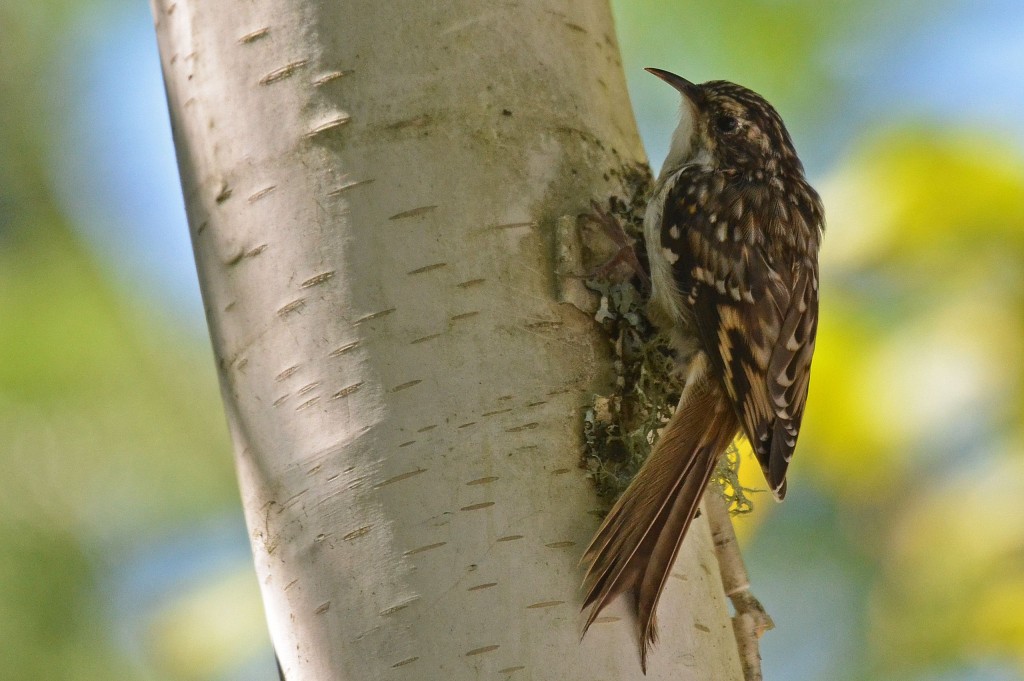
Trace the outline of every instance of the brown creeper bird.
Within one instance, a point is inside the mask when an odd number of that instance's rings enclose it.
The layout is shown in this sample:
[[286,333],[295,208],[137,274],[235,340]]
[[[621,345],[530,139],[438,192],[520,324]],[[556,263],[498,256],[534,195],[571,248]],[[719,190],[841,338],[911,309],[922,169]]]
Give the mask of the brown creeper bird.
[[698,84],[661,69],[646,69],[677,89],[683,97],[682,114],[645,215],[645,240],[651,271],[652,317],[671,332],[678,359],[686,366],[686,381],[678,409],[663,430],[649,458],[604,521],[586,552],[585,606],[592,606],[584,632],[615,596],[626,592],[633,598],[639,631],[642,669],[646,672],[648,646],[656,641],[655,609],[672,565],[721,454],[741,431],[749,440],[771,490],[780,501],[786,493],[786,472],[795,447],[807,396],[818,314],[818,253],[824,218],[820,198],[807,181],[790,137],[777,111],[756,92],[723,80]]

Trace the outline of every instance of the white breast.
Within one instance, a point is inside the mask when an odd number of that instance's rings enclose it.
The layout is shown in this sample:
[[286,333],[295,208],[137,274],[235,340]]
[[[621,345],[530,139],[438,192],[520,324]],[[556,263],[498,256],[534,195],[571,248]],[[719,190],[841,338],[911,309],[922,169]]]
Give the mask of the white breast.
[[661,241],[661,235],[664,207],[669,193],[679,179],[680,171],[678,170],[660,178],[656,186],[652,197],[647,206],[644,221],[644,233],[648,257],[651,271],[652,303],[660,314],[666,315],[668,319],[674,321],[680,319],[682,312],[682,297],[677,289],[672,271],[672,265],[666,257]]

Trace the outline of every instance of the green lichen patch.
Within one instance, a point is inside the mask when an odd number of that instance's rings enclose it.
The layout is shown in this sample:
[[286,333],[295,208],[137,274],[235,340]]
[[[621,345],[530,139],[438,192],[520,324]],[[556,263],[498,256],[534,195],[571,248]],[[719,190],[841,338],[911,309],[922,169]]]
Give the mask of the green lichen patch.
[[602,497],[611,502],[621,494],[649,454],[658,432],[671,416],[679,397],[681,387],[673,375],[674,360],[667,339],[655,332],[644,312],[641,297],[631,284],[592,281],[587,284],[601,295],[601,303],[596,318],[605,329],[611,341],[615,374],[612,389],[608,395],[596,395],[584,418],[585,466],[589,470]]
[[732,515],[744,515],[753,511],[753,501],[748,494],[762,492],[767,490],[747,488],[742,485],[739,475],[742,458],[740,449],[737,443],[741,436],[733,441],[719,460],[717,468],[713,478],[714,488],[727,503],[727,507]]

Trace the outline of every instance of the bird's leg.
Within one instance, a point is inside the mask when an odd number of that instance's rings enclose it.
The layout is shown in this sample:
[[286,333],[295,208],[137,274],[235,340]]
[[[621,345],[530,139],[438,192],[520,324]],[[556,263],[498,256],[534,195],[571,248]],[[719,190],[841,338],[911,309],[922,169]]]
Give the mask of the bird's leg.
[[614,279],[621,266],[625,266],[640,279],[645,288],[650,289],[650,279],[646,269],[641,263],[635,248],[636,240],[626,232],[618,218],[604,209],[595,201],[591,201],[592,212],[584,215],[585,219],[601,228],[602,232],[618,247],[614,255],[605,262],[593,270],[592,276],[597,279],[607,280]]

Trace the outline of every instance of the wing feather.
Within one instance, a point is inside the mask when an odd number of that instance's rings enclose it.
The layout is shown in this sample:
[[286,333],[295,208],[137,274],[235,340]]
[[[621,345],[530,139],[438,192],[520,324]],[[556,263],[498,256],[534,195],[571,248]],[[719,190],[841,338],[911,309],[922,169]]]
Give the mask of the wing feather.
[[[674,290],[687,293],[685,305],[694,334],[699,338],[753,448],[771,488],[780,499],[785,493],[785,476],[797,440],[807,394],[817,321],[817,237],[803,240],[807,248],[793,248],[799,243],[788,231],[816,224],[817,215],[798,210],[776,210],[767,191],[732,181],[721,172],[692,165],[683,169],[667,199],[662,218],[661,246],[673,262]],[[793,225],[777,224],[782,219],[793,220]]]

